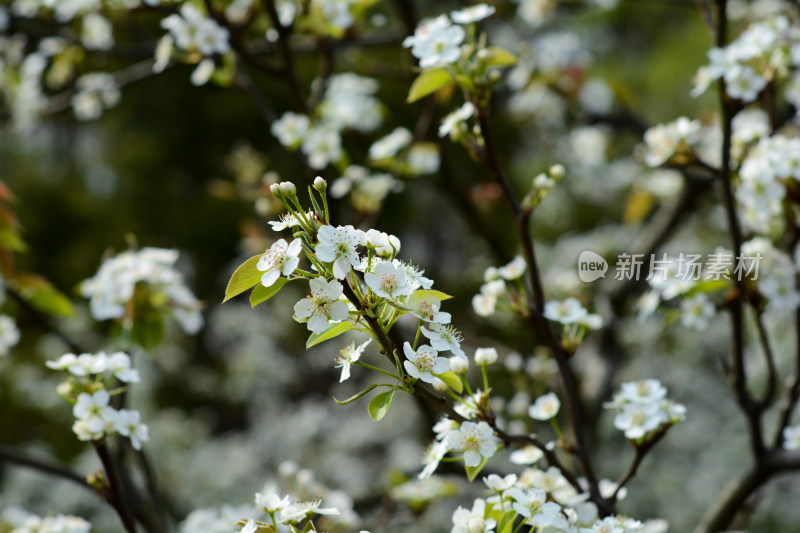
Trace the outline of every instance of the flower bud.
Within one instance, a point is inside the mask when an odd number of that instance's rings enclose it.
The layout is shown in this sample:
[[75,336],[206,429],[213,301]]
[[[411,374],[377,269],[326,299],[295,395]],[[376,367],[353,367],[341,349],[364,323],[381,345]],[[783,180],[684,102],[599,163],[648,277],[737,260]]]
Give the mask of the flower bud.
[[469,361],[468,359],[456,356],[454,356],[449,358],[450,362],[450,370],[456,374],[464,374],[468,371],[469,365]]
[[552,166],[549,170],[549,174],[553,179],[558,180],[562,179],[565,175],[565,168],[562,164],[557,164]]
[[322,177],[318,176],[314,179],[313,186],[317,191],[324,192],[327,188],[327,182]]
[[296,195],[296,188],[294,184],[290,182],[286,181],[280,183],[280,188],[282,193],[288,197],[292,197]]
[[270,185],[270,191],[274,197],[281,197],[282,193],[280,185],[276,183],[274,183]]
[[72,396],[73,392],[73,386],[71,382],[63,382],[57,386],[57,393],[60,397],[65,398]]
[[437,391],[442,392],[446,392],[449,388],[447,384],[443,381],[439,379],[437,379],[433,384],[433,388]]
[[496,362],[498,358],[498,354],[495,348],[477,348],[474,357],[477,365],[482,366],[488,366]]

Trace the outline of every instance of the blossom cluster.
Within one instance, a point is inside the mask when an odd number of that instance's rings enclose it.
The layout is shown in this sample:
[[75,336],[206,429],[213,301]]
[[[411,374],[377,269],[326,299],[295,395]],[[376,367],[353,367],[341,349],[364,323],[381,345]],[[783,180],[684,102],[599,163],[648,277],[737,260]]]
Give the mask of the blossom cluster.
[[693,95],[702,94],[715,80],[724,79],[726,92],[730,97],[746,103],[754,101],[769,83],[786,77],[790,69],[800,64],[800,41],[797,34],[791,27],[789,18],[785,16],[779,16],[753,23],[733,41],[724,48],[713,48],[708,52],[709,64],[699,69]]
[[[521,525],[529,525],[537,531],[552,533],[662,533],[668,530],[665,520],[649,520],[644,522],[620,516],[599,517],[597,507],[587,500],[588,494],[572,486],[556,468],[552,467],[545,471],[530,467],[519,475],[511,474],[504,476],[492,474],[482,479],[491,496],[475,499],[471,508],[458,507],[452,516],[453,526],[450,533],[486,533],[494,531],[500,522],[506,524],[521,520]],[[602,493],[607,497],[617,492],[616,485],[604,479],[600,484]],[[619,491],[618,497],[624,497],[624,492]]]
[[10,526],[9,533],[89,533],[91,529],[92,524],[82,518],[76,516],[60,514],[42,517],[19,508],[7,508],[0,518],[0,527]]
[[163,70],[172,52],[173,44],[185,52],[199,54],[202,58],[190,79],[194,85],[203,85],[209,80],[215,69],[214,61],[211,56],[225,54],[230,50],[229,31],[214,20],[204,15],[192,3],[185,3],[180,7],[180,12],[169,15],[160,22],[162,27],[170,33],[162,39],[156,52],[156,62],[153,69],[157,72]]
[[[361,519],[353,508],[353,500],[345,492],[329,489],[317,481],[310,470],[300,469],[294,462],[286,461],[279,466],[280,483],[270,479],[261,491],[255,494],[254,501],[256,514],[265,514],[269,517],[268,521],[258,521],[252,518],[241,519],[238,524],[242,526],[241,533],[253,533],[260,531],[259,526],[270,527],[288,526],[291,531],[318,531],[311,519],[316,516],[320,525],[354,528]],[[289,490],[280,490],[286,486]],[[369,533],[361,529],[360,533]]]
[[116,352],[109,355],[104,352],[94,354],[86,353],[78,355],[68,353],[55,360],[47,361],[46,366],[51,369],[64,371],[69,379],[59,387],[59,394],[67,401],[73,405],[73,414],[76,420],[71,428],[81,441],[98,441],[107,436],[120,435],[129,438],[134,449],[140,450],[143,442],[149,440],[148,426],[142,423],[140,413],[136,410],[116,409],[110,405],[112,394],[118,394],[121,389],[111,389],[114,379],[126,384],[138,382],[140,378],[137,370],[131,367],[130,357],[125,352]]
[[84,281],[80,288],[81,294],[90,299],[90,308],[92,316],[97,320],[123,319],[128,311],[127,307],[134,298],[137,290],[148,290],[151,294],[150,302],[160,302],[159,307],[162,311],[166,311],[177,320],[186,333],[192,334],[198,332],[203,323],[199,302],[185,284],[183,277],[174,267],[179,255],[176,250],[147,247],[138,250],[127,250],[103,262],[95,276]]
[[618,410],[614,420],[614,425],[618,430],[623,431],[627,439],[638,442],[643,442],[653,437],[657,431],[681,421],[685,418],[686,408],[682,405],[666,398],[667,390],[657,379],[648,379],[639,381],[623,383],[620,389],[611,402],[606,403],[603,407]]
[[484,4],[480,4],[461,10],[452,12],[449,17],[444,14],[432,19],[424,21],[418,26],[413,36],[407,37],[403,43],[419,61],[420,68],[426,68],[438,67],[451,64],[460,59],[463,51],[461,45],[465,38],[466,32],[462,26],[480,21],[489,17],[495,12],[495,8]]

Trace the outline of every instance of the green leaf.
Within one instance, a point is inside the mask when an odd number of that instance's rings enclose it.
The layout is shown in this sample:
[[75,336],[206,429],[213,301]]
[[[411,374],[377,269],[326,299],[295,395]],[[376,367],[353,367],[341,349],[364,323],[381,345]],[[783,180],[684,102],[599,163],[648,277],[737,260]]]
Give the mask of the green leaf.
[[725,290],[731,287],[734,281],[722,278],[717,280],[709,279],[711,280],[703,280],[697,283],[687,294],[687,296],[693,296],[699,293],[709,293],[721,290]]
[[482,461],[477,466],[473,467],[467,466],[465,465],[466,474],[469,481],[472,482],[478,475],[488,462],[488,458],[482,456]]
[[377,395],[371,400],[368,406],[368,411],[370,416],[374,421],[378,422],[383,419],[388,412],[394,393],[394,389]]
[[354,395],[343,401],[338,401],[335,397],[333,398],[336,403],[340,405],[343,405],[351,403],[367,394],[380,385],[378,383],[370,385],[360,392]]
[[514,54],[500,47],[490,47],[485,50],[486,53],[485,60],[487,67],[505,67],[515,65],[519,59]]
[[73,315],[74,311],[72,304],[68,298],[43,277],[35,274],[24,273],[18,275],[14,283],[21,297],[37,310],[48,315],[63,317],[69,317]]
[[3,227],[0,227],[0,248],[6,249],[15,252],[24,252],[27,250],[27,246],[16,229],[10,226]]
[[497,533],[511,533],[512,529],[513,529],[514,521],[517,516],[517,511],[510,510],[503,514],[503,515],[499,521],[496,529]]
[[265,287],[259,283],[251,293],[250,298],[251,307],[254,308],[258,305],[268,300],[280,291],[280,289],[290,281],[286,278],[280,276],[271,287]]
[[459,394],[461,394],[463,390],[463,384],[461,380],[458,375],[451,371],[440,374],[433,374],[447,384],[451,388]]
[[320,334],[312,334],[308,339],[306,345],[307,349],[315,345],[338,336],[352,329],[353,325],[348,320],[340,323],[334,324]]
[[433,296],[441,301],[454,298],[453,297],[443,292],[436,290],[418,290],[411,293],[420,297],[429,296]]
[[264,254],[260,254],[250,258],[237,268],[233,274],[226,288],[225,295],[223,303],[249,289],[255,286],[260,280],[263,274],[262,272],[257,270],[256,266],[260,258]]
[[412,103],[430,94],[447,85],[453,81],[451,74],[446,68],[437,68],[423,71],[413,82],[408,95],[407,102]]

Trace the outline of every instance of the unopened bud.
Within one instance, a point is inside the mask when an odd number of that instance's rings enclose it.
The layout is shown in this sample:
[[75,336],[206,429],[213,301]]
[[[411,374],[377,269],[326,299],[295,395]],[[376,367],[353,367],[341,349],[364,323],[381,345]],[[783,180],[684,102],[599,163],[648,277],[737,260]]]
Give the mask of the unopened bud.
[[450,370],[456,374],[464,374],[468,371],[469,365],[468,359],[462,357],[454,356],[449,359],[450,361]]
[[495,348],[478,348],[475,353],[475,361],[477,365],[482,366],[488,366],[496,362],[498,358],[498,354]]
[[288,197],[292,197],[296,195],[296,188],[294,184],[290,182],[286,181],[280,183],[280,188],[282,193]]
[[549,174],[553,179],[558,180],[562,179],[565,175],[565,168],[562,164],[557,164],[552,166],[549,170]]
[[443,381],[439,379],[437,379],[433,384],[433,388],[438,391],[441,392],[446,392],[449,388],[447,384]]
[[325,191],[327,187],[327,182],[322,177],[318,176],[314,179],[313,186],[316,190],[317,190],[321,192]]
[[278,197],[282,196],[282,193],[280,185],[276,183],[274,183],[270,185],[270,192],[271,192],[273,196]]

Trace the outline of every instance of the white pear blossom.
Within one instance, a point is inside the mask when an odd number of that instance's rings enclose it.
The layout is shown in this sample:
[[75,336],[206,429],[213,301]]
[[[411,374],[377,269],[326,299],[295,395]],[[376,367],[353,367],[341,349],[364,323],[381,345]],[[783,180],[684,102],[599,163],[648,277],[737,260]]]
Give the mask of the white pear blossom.
[[342,369],[340,380],[341,383],[350,377],[350,366],[359,360],[365,349],[370,344],[371,340],[370,339],[356,347],[354,340],[339,352],[341,353],[335,358],[336,368],[341,367]]
[[449,447],[455,451],[462,451],[464,456],[464,461],[466,465],[471,467],[478,466],[481,462],[483,458],[489,458],[493,456],[500,444],[500,439],[494,435],[492,428],[484,421],[476,423],[467,421],[462,423],[458,429],[451,430],[446,436],[446,441]]
[[147,425],[141,423],[140,413],[135,410],[128,410],[124,409],[117,412],[114,418],[114,428],[119,434],[129,438],[132,446],[135,450],[141,450],[143,442],[149,441],[149,430]]
[[471,102],[467,102],[458,109],[445,116],[438,130],[439,137],[445,137],[453,134],[463,127],[467,120],[473,116],[475,112],[475,107]]
[[6,356],[12,347],[18,344],[21,336],[18,328],[13,318],[7,315],[0,315],[0,356]]
[[280,512],[291,504],[291,500],[288,494],[281,498],[274,492],[269,491],[262,493],[256,493],[255,498],[255,505],[265,512],[270,514]]
[[461,349],[461,342],[463,338],[460,332],[451,325],[446,325],[431,323],[430,328],[422,327],[421,332],[429,340],[432,347],[439,352],[449,351],[454,355],[467,360],[465,352]]
[[657,167],[666,163],[676,155],[690,153],[692,148],[698,143],[701,124],[698,120],[691,120],[686,117],[681,117],[671,123],[658,125],[649,129],[645,133],[644,138],[647,150],[645,156],[645,161],[649,167]]
[[289,112],[282,114],[280,119],[275,121],[271,127],[271,132],[279,141],[283,146],[295,148],[301,144],[309,130],[310,126],[310,119],[305,115]]
[[414,350],[408,342],[405,342],[403,347],[404,353],[407,359],[404,363],[405,369],[412,378],[419,379],[424,382],[433,384],[436,379],[434,374],[441,374],[449,371],[449,360],[444,357],[439,357],[437,351],[429,345],[423,345]]
[[462,27],[454,25],[446,15],[441,15],[436,18],[423,21],[416,29],[414,35],[406,38],[403,43],[404,47],[411,48],[412,55],[419,59],[419,64],[422,69],[450,64],[458,60],[461,55],[461,44],[466,34]]
[[379,160],[388,159],[396,156],[399,152],[410,144],[413,139],[411,132],[407,128],[399,127],[392,132],[371,145],[369,151],[369,158],[373,160]]
[[266,253],[261,256],[256,266],[257,270],[264,272],[261,278],[261,284],[265,287],[269,287],[273,285],[281,275],[287,277],[295,271],[299,263],[299,254],[302,249],[302,243],[301,239],[294,239],[290,245],[283,238],[274,243]]
[[512,508],[525,518],[531,518],[537,514],[546,501],[547,495],[544,490],[537,488],[532,488],[526,489],[519,487],[513,487],[508,492],[513,501]]
[[583,307],[577,299],[570,297],[563,301],[550,301],[545,304],[543,315],[549,320],[563,324],[572,324],[580,320],[588,314],[587,310]]
[[294,308],[295,314],[302,320],[308,320],[308,328],[312,333],[319,334],[327,329],[331,321],[340,321],[348,318],[348,307],[346,303],[339,300],[344,287],[336,280],[327,281],[323,278],[315,278],[310,281],[311,294],[297,303]]
[[497,524],[495,520],[486,517],[486,502],[482,499],[475,499],[471,511],[460,506],[456,510],[452,515],[453,527],[450,533],[488,533],[493,531]]
[[374,268],[373,272],[365,272],[364,278],[368,286],[377,295],[385,298],[396,299],[401,296],[405,296],[409,294],[411,287],[408,283],[405,269],[390,262],[384,261],[377,264]]
[[415,291],[406,299],[406,306],[410,309],[410,313],[418,318],[427,322],[442,324],[447,324],[451,322],[451,317],[450,313],[440,311],[441,305],[441,300],[437,297],[431,294],[421,294]]
[[700,331],[707,329],[709,321],[716,315],[716,308],[705,293],[699,293],[693,297],[682,300],[681,305],[681,324],[685,327],[691,328]]
[[339,510],[334,508],[321,508],[322,500],[313,500],[301,502],[293,502],[288,506],[281,510],[279,518],[280,522],[287,524],[295,523],[314,514],[325,515],[336,515],[340,514]]
[[509,281],[520,278],[526,272],[527,265],[523,257],[518,255],[508,264],[497,269],[497,274],[504,279]]
[[515,485],[518,479],[515,474],[509,474],[504,477],[502,477],[496,474],[491,474],[483,478],[484,484],[491,490],[497,492],[503,492],[509,489]]
[[531,465],[539,461],[545,454],[538,448],[533,445],[528,445],[524,447],[514,451],[509,455],[509,459],[512,463],[522,465]]
[[535,420],[546,421],[556,416],[560,407],[560,402],[557,396],[552,392],[539,397],[529,408],[528,411],[529,416]]
[[120,89],[113,75],[108,73],[94,72],[80,77],[76,83],[76,92],[71,101],[73,110],[77,119],[85,121],[99,118],[105,109],[109,109],[117,105],[120,99]]
[[118,412],[109,406],[110,395],[107,390],[102,389],[91,394],[84,392],[79,394],[73,409],[73,414],[77,420],[73,426],[73,430],[81,440],[97,440],[102,438],[107,427],[113,427]]
[[428,479],[434,473],[442,459],[449,450],[448,446],[444,440],[435,440],[426,450],[423,456],[423,470],[418,475],[418,479]]
[[140,381],[138,370],[131,368],[131,360],[129,355],[123,352],[115,352],[105,358],[105,363],[106,369],[112,373],[116,378],[125,383],[136,383]]
[[453,22],[460,24],[468,24],[480,21],[490,17],[494,14],[496,10],[495,7],[484,4],[479,4],[463,9],[451,12],[450,16]]
[[318,232],[319,243],[315,248],[317,256],[323,262],[333,263],[333,274],[338,279],[344,279],[352,267],[360,265],[360,259],[356,250],[361,240],[361,232],[349,225],[334,227],[326,225],[320,228]]
[[320,125],[311,126],[303,139],[301,149],[308,159],[308,163],[313,169],[320,170],[325,168],[331,163],[338,161],[342,157],[343,153],[341,142],[341,137],[339,131],[335,128],[325,124],[318,124]]

